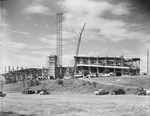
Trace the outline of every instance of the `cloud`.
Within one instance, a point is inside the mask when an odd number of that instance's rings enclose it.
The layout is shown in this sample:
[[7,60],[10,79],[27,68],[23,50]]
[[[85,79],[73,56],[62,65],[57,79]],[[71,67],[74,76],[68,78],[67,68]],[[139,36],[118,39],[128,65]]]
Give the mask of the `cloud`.
[[0,45],[3,47],[8,47],[6,48],[12,51],[23,48],[23,46],[24,48],[26,44],[24,43],[20,43],[14,42],[11,40],[11,36],[12,32],[15,32],[23,34],[28,34],[24,32],[10,31],[9,32],[10,25],[3,20],[3,24],[2,22],[1,27],[3,29],[1,33],[0,34],[1,42],[0,40]]
[[[4,66],[9,66],[15,64],[12,59],[12,56],[23,49],[26,45],[25,43],[14,42],[11,37],[11,36],[13,32],[11,32],[9,31],[11,27],[11,25],[10,24],[6,22],[5,17],[6,13],[7,15],[6,9],[5,11],[4,9],[2,10],[6,12],[3,12],[3,17],[0,17],[0,23],[1,21],[0,28],[3,30],[0,30],[1,31],[0,34],[0,40],[1,38],[0,45],[0,56],[1,54],[0,61],[0,73],[3,73],[4,71]],[[22,32],[21,32],[22,34],[26,34],[28,33]],[[18,33],[21,33],[19,32],[15,31]]]
[[63,39],[67,39],[67,42],[69,38],[70,39],[76,37],[78,35],[76,33],[72,33],[68,31],[65,31],[64,29],[63,34]]
[[47,46],[49,45],[45,46],[41,46],[35,45],[37,46],[33,45],[35,46],[29,46],[29,44],[27,48],[31,50],[35,50],[46,49],[51,48],[51,46]]
[[[14,54],[12,58],[14,63],[13,62],[13,66],[16,66],[15,64],[16,62],[17,66],[21,66],[25,67],[26,65],[27,67],[33,65],[31,66],[45,65],[46,63],[45,58],[46,59],[45,57],[47,56],[41,57],[36,57],[26,54],[28,55],[22,54],[15,54],[15,56]],[[44,60],[45,62],[43,62]]]
[[29,35],[31,33],[19,31],[11,30],[7,30],[7,32],[17,33],[18,34]]
[[125,3],[122,3],[118,4],[114,6],[113,7],[112,12],[111,10],[112,14],[117,15],[130,15],[131,13],[128,6],[130,6],[130,4]]
[[[85,40],[93,40],[93,39],[100,40],[109,40],[113,42],[116,42],[128,39],[139,39],[143,38],[143,40],[148,40],[146,39],[150,37],[150,35],[142,32],[136,31],[129,31],[129,30],[132,26],[135,27],[134,25],[123,21],[122,19],[121,21],[122,16],[131,16],[132,12],[130,10],[131,8],[130,3],[124,3],[112,4],[107,1],[102,1],[82,0],[65,0],[61,2],[61,4],[64,8],[65,11],[64,16],[64,20],[63,24],[64,30],[67,30],[73,33],[79,33],[81,29],[83,24],[86,22],[87,24],[85,28],[84,37],[88,39]],[[109,11],[110,15],[109,14],[108,18],[104,18],[104,15],[108,13]],[[118,17],[112,20],[111,15]],[[96,30],[94,33],[92,32],[95,30]]]
[[32,24],[36,27],[38,27],[40,25],[38,24]]
[[66,66],[73,66],[74,64],[73,63],[74,59],[73,56],[75,55],[71,54],[66,54],[64,55],[63,56],[63,65]]
[[12,32],[23,34],[29,34],[25,32],[14,31],[10,31],[10,25],[3,19],[5,18],[0,17],[0,20],[3,20],[0,22],[2,22],[0,26],[1,30],[2,29],[0,34],[1,42],[0,40],[0,45],[3,47],[8,47],[6,48],[12,50],[12,51],[16,49],[20,49],[26,46],[25,45],[24,43],[18,43],[14,42],[11,40],[11,36]]
[[49,44],[51,48],[56,48],[56,39],[55,35],[48,35],[45,37],[41,37],[40,36],[39,41],[44,43],[46,44]]
[[42,3],[32,3],[32,4],[27,6],[24,10],[25,13],[30,14],[37,14],[50,15],[50,10],[47,6],[46,8]]

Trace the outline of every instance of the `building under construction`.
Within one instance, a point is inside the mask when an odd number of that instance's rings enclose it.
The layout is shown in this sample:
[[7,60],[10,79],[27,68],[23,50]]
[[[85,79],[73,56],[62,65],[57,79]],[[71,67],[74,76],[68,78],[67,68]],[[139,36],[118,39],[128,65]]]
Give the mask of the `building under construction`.
[[[16,80],[14,81],[19,81],[31,79],[37,79],[35,78],[42,79],[46,79],[50,78],[46,75],[48,75],[48,69],[46,68],[25,68],[21,67],[21,68],[14,70],[16,69],[12,70],[8,70],[6,73],[2,74],[1,75],[5,77],[7,80],[7,78],[12,79]],[[10,69],[10,66],[7,68]]]
[[74,57],[76,61],[77,65],[75,74],[82,72],[86,70],[87,71],[89,71],[89,73],[102,74],[106,73],[106,69],[108,74],[109,73],[110,73],[117,76],[126,75],[139,75],[140,73],[140,58],[136,58],[126,59],[122,56],[120,57],[107,57],[109,56],[103,57],[94,57],[90,56],[92,57],[82,56],[77,56],[79,57]]

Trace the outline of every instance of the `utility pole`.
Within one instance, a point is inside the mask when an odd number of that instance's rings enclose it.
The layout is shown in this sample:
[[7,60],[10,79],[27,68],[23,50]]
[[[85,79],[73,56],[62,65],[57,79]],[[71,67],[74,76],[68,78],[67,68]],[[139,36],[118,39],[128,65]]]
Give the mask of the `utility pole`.
[[147,75],[149,75],[149,50],[147,50]]

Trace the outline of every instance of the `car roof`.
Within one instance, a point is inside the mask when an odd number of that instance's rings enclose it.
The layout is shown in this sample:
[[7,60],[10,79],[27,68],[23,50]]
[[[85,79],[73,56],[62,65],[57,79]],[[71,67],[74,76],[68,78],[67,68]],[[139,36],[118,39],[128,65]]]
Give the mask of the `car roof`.
[[98,89],[101,90],[105,90],[103,89]]

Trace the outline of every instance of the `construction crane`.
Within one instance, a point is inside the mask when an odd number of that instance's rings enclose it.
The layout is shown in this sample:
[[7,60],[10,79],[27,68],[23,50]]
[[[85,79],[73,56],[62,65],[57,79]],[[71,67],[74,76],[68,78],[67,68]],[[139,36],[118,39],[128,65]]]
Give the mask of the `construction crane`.
[[[75,57],[77,58],[79,51],[81,40],[82,34],[84,30],[86,24],[86,22],[83,26],[82,30],[81,30],[79,38],[77,47],[76,56]],[[76,59],[74,62],[74,67],[72,76],[74,79],[74,75],[76,70],[77,64]]]

